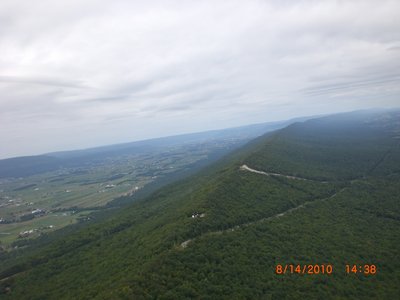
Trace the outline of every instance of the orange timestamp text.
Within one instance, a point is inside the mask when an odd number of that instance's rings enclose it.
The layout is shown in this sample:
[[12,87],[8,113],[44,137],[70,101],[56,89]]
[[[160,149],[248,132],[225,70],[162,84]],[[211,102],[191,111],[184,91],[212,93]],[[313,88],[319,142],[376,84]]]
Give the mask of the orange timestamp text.
[[333,265],[329,264],[303,264],[305,265],[297,264],[287,264],[281,265],[283,264],[278,264],[275,269],[275,273],[279,275],[286,274],[308,274],[312,275],[323,274],[331,275],[333,272]]
[[[275,268],[275,272],[277,275],[290,274],[303,274],[316,275],[321,274],[332,275],[334,272],[334,268],[332,264],[277,264]],[[346,274],[374,275],[376,275],[378,270],[377,266],[374,264],[346,264],[344,268],[343,268]]]

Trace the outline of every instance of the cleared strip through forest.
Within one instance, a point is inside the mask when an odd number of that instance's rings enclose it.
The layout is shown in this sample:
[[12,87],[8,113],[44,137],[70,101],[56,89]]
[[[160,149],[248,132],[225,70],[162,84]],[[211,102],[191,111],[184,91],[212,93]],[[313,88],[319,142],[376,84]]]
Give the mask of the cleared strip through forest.
[[[227,232],[232,232],[238,229],[257,224],[275,219],[282,217],[290,213],[315,203],[328,200],[333,198],[340,193],[344,191],[348,187],[345,187],[327,197],[319,200],[307,201],[295,207],[289,209],[280,213],[267,217],[258,220],[236,225],[230,228],[222,230],[208,232],[200,235],[196,237],[185,241],[180,244],[180,248],[186,248],[190,243],[199,238],[203,236],[210,235],[218,235]],[[264,174],[265,172],[255,170],[254,169],[255,173]],[[243,169],[243,166],[240,168]],[[353,183],[354,179],[353,181],[350,183]]]
[[276,173],[267,172],[256,170],[247,166],[246,164],[245,164],[240,167],[240,170],[247,171],[254,173],[260,174],[268,176],[274,176],[283,177],[289,179],[301,180],[308,181],[313,181],[321,183],[327,183],[327,181],[320,181],[304,178],[295,176],[287,175]]

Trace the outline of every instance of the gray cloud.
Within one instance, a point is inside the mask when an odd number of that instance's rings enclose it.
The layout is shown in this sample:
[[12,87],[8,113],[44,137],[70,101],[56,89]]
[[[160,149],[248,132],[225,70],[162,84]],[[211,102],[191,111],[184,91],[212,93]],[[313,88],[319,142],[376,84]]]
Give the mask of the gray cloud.
[[60,87],[75,88],[87,88],[81,83],[73,81],[57,80],[45,78],[27,78],[15,76],[0,76],[0,83],[10,83],[29,84]]
[[1,0],[0,5],[0,135],[2,142],[0,157],[13,156],[85,147],[179,133],[219,128],[288,118],[303,115],[317,114],[380,106],[399,106],[400,35],[399,1],[343,1],[263,1],[259,0],[205,1],[152,0],[148,1],[114,0],[62,1],[40,0],[31,3],[21,0]]
[[359,80],[355,80],[349,79],[343,82],[336,82],[332,84],[326,84],[314,86],[300,90],[307,95],[312,96],[324,95],[329,94],[333,92],[354,90],[356,89],[370,87],[376,88],[377,87],[384,87],[390,84],[395,84],[396,86],[400,86],[400,75],[391,75],[385,76],[379,78],[375,78]]

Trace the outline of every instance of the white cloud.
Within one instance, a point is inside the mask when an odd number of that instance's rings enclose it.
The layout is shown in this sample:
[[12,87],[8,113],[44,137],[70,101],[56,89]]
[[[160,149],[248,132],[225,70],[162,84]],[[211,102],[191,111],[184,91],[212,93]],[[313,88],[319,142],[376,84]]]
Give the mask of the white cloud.
[[77,1],[44,1],[1,0],[0,5],[0,136],[2,142],[0,157],[76,148],[178,133],[210,129],[287,118],[302,114],[324,113],[376,106],[394,106],[399,104],[400,58],[400,21],[397,14],[400,9],[399,1],[178,1]]

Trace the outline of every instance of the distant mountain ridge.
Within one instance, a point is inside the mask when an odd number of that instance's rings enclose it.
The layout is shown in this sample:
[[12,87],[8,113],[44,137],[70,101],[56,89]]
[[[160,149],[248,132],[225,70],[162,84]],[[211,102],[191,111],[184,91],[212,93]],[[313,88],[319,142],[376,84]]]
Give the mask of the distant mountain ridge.
[[298,118],[286,121],[264,123],[211,131],[158,138],[127,143],[92,148],[81,150],[54,152],[41,155],[19,157],[4,159],[0,160],[0,178],[15,177],[23,177],[67,167],[76,167],[83,163],[98,160],[102,160],[106,158],[135,153],[151,152],[157,149],[168,147],[184,143],[199,143],[206,140],[210,140],[227,139],[227,138],[248,140],[261,135],[269,131],[279,129],[293,122],[308,119],[307,118]]

